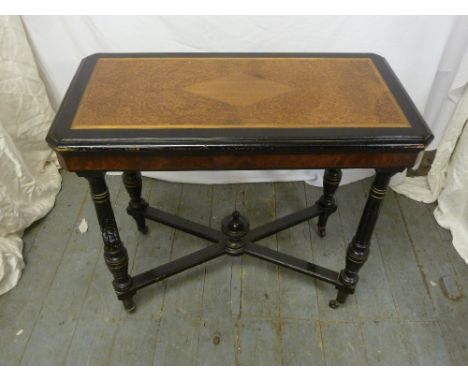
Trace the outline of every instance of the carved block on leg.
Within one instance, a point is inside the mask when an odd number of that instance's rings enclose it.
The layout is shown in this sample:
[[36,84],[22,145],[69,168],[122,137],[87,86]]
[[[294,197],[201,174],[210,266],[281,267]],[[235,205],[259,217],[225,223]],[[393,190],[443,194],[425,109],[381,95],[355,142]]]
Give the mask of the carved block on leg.
[[148,232],[148,228],[143,213],[148,206],[148,203],[141,197],[142,187],[142,181],[140,172],[124,172],[122,176],[125,187],[130,197],[129,204],[127,208],[127,213],[134,218],[137,224],[137,227],[139,231],[145,234]]
[[111,204],[109,192],[105,182],[104,173],[93,173],[89,174],[80,174],[86,177],[90,185],[91,192],[104,244],[104,256],[105,262],[113,277],[113,286],[119,300],[121,300],[126,310],[132,311],[136,308],[131,297],[136,293],[132,290],[133,282],[131,277],[128,273],[128,257],[126,249],[121,241]]
[[113,286],[119,300],[123,301],[124,308],[128,311],[135,311],[135,305],[132,298],[135,292],[131,290],[132,286],[132,279],[128,273],[128,255],[126,249],[118,237],[118,232],[111,230],[103,230],[104,246],[104,256],[107,267],[112,273],[114,278],[113,282]]
[[319,215],[318,224],[318,232],[320,237],[326,237],[326,224],[329,216],[337,210],[336,200],[334,195],[340,183],[342,176],[342,171],[339,169],[326,169],[324,174],[323,183],[323,194],[317,202],[323,212]]

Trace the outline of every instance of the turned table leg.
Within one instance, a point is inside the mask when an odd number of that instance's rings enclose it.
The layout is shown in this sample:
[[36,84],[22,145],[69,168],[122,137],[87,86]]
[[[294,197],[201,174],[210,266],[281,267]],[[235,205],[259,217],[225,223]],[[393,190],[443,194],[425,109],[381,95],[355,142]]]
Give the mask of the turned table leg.
[[318,232],[320,237],[324,237],[326,234],[326,225],[328,218],[332,213],[336,211],[337,207],[336,202],[334,195],[338,187],[342,177],[342,173],[341,169],[326,169],[324,174],[323,183],[323,194],[317,203],[322,209],[322,213],[319,215],[318,224]]
[[137,227],[139,231],[146,234],[148,230],[143,213],[146,209],[148,207],[148,203],[141,197],[142,189],[142,181],[140,172],[124,172],[122,176],[124,185],[130,197],[129,204],[127,208],[127,213],[133,217],[137,224]]
[[83,173],[78,175],[84,177],[88,180],[100,227],[104,244],[104,256],[105,262],[113,277],[113,286],[118,298],[122,301],[124,306],[127,311],[133,311],[135,307],[132,297],[135,292],[131,291],[132,285],[132,279],[128,272],[128,257],[126,249],[120,239],[118,230],[110,200],[109,191],[105,181],[104,172],[94,172],[92,173]]
[[339,280],[343,286],[337,287],[338,291],[336,300],[331,300],[329,304],[331,308],[336,308],[346,300],[347,296],[353,293],[358,282],[358,272],[367,260],[369,253],[370,242],[372,235],[386,191],[390,179],[396,172],[383,171],[377,170],[375,178],[369,192],[368,198],[355,235],[347,248],[345,268],[339,273]]

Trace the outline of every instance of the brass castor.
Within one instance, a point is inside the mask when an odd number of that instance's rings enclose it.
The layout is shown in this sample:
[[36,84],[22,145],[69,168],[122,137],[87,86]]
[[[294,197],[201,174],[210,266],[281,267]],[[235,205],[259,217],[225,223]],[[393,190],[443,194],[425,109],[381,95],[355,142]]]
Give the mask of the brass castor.
[[135,311],[136,310],[136,306],[134,302],[132,297],[129,297],[122,300],[125,310],[130,313]]
[[324,226],[318,226],[318,233],[321,238],[325,237],[326,235],[326,227]]
[[146,225],[142,228],[137,229],[143,234],[147,234],[149,232],[148,225],[147,227]]
[[337,309],[340,305],[340,304],[335,298],[334,300],[330,300],[329,303],[329,307],[333,309]]

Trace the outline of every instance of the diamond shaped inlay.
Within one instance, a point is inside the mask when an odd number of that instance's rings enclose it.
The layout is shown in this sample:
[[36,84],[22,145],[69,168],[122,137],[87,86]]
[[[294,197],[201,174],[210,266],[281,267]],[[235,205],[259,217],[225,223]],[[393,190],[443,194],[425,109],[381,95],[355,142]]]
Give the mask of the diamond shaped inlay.
[[218,101],[226,103],[233,106],[243,107],[251,105],[277,96],[293,90],[291,87],[280,83],[255,77],[250,75],[240,74],[235,74],[217,78],[212,80],[205,81],[194,84],[184,88],[184,90],[197,95]]

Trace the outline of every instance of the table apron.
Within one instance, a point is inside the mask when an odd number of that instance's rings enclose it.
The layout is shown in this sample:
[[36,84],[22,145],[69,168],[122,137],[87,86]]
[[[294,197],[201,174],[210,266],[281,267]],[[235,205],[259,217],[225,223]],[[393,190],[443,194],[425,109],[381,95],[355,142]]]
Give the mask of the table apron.
[[65,152],[58,152],[58,158],[61,165],[69,171],[184,171],[211,170],[257,170],[280,169],[313,169],[336,168],[408,168],[413,166],[419,151],[403,152],[361,151],[327,153],[273,153],[269,152],[263,153],[233,153],[225,152],[209,154],[188,154],[184,153],[165,155],[154,153],[135,152],[111,153],[88,153],[69,151]]

